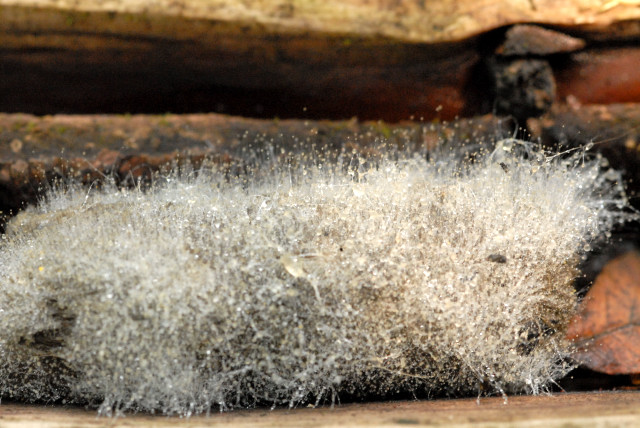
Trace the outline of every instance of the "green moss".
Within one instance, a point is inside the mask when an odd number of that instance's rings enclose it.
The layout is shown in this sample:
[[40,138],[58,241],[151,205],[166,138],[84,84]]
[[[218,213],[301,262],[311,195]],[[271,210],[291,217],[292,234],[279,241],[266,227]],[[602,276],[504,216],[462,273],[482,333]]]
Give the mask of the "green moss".
[[17,121],[13,123],[11,127],[11,131],[15,132],[19,132],[20,131],[25,127],[26,127],[26,123],[21,121]]
[[381,121],[378,121],[375,127],[375,130],[379,133],[387,140],[391,138],[392,134],[392,130],[390,126],[385,122]]
[[56,134],[61,135],[66,133],[69,129],[69,127],[64,125],[58,125],[53,129]]
[[164,127],[169,127],[171,124],[168,118],[168,114],[161,116],[158,117],[158,125]]
[[26,131],[31,134],[32,133],[36,130],[37,126],[36,122],[34,121],[29,121],[26,126]]

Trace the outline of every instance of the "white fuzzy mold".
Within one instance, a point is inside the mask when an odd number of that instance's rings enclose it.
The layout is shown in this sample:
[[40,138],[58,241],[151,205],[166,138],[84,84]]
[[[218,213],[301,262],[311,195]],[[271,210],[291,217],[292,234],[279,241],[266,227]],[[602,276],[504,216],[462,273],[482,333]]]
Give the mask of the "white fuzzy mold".
[[562,336],[576,304],[572,283],[580,255],[624,216],[625,198],[617,174],[604,169],[598,156],[586,161],[583,155],[549,157],[515,140],[502,140],[493,152],[470,163],[405,156],[366,162],[307,162],[305,166],[278,166],[260,178],[233,177],[212,167],[190,174],[174,174],[159,180],[147,190],[120,190],[110,185],[89,190],[73,186],[50,192],[45,201],[12,219],[0,250],[0,396],[20,399],[93,403],[105,414],[123,410],[155,411],[181,415],[259,405],[293,405],[334,400],[340,394],[387,395],[405,391],[421,396],[439,393],[499,393],[519,390],[536,394],[566,372],[568,344]]

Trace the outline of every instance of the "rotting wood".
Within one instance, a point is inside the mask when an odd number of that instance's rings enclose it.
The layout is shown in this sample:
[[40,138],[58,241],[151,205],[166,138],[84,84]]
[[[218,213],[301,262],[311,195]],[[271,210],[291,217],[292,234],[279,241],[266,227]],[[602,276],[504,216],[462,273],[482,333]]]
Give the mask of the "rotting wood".
[[0,44],[2,48],[2,66],[0,70],[0,111],[45,114],[63,111],[88,113],[215,112],[253,117],[363,118],[397,120],[434,113],[435,107],[442,106],[441,117],[449,118],[475,107],[479,98],[468,101],[471,92],[465,83],[480,58],[468,41],[427,45],[356,33],[317,32],[302,28],[296,32],[275,30],[253,22],[220,20],[191,17],[101,12],[75,12],[66,10],[3,6],[0,1]]
[[259,2],[182,0],[178,1],[118,0],[105,3],[95,0],[0,0],[0,41],[2,57],[0,71],[0,111],[48,114],[56,112],[107,113],[127,112],[146,113],[210,111],[254,117],[345,118],[404,120],[414,117],[449,119],[487,113],[493,110],[491,81],[484,62],[503,41],[505,26],[532,21],[584,40],[584,51],[561,54],[554,50],[552,64],[557,82],[560,101],[571,94],[584,102],[602,103],[640,101],[637,61],[640,32],[640,9],[632,2],[566,1],[550,0],[507,2],[503,0],[422,2],[418,0],[370,2],[358,0],[320,2],[269,0]]
[[376,141],[386,141],[390,146],[403,150],[451,145],[490,143],[497,138],[510,133],[511,120],[489,116],[459,120],[453,123],[435,123],[423,124],[414,122],[392,125],[383,122],[278,120],[257,120],[211,114],[194,115],[132,116],[74,116],[62,115],[41,117],[19,114],[0,114],[0,207],[6,213],[17,210],[24,202],[33,202],[44,186],[58,178],[74,178],[87,183],[108,175],[118,180],[139,179],[174,163],[188,160],[196,165],[206,157],[217,162],[229,164],[246,161],[244,151],[253,147],[279,146],[289,150],[363,150]]
[[[172,85],[193,81],[193,76],[213,76],[204,85],[223,85],[235,78],[256,86],[243,89],[249,93],[236,109],[258,115],[273,115],[283,105],[291,105],[288,115],[306,115],[301,106],[308,104],[314,116],[333,116],[355,110],[363,117],[380,117],[382,105],[392,120],[407,118],[413,114],[431,114],[440,105],[442,117],[481,112],[484,94],[468,82],[484,58],[474,47],[481,39],[459,40],[482,32],[456,33],[470,28],[465,21],[442,29],[435,25],[431,28],[440,46],[415,44],[415,33],[406,30],[414,10],[403,10],[394,26],[363,25],[361,30],[344,23],[326,31],[313,25],[322,25],[323,11],[315,11],[309,20],[288,2],[278,2],[277,8],[268,1],[265,16],[244,15],[245,9],[224,16],[251,21],[239,32],[234,27],[237,21],[211,18],[195,7],[200,2],[167,2],[167,16],[148,15],[146,10],[99,10],[46,9],[79,2],[33,0],[33,4],[44,9],[21,10],[29,2],[0,1],[0,33],[17,16],[42,17],[43,22],[30,21],[1,35],[3,60],[2,68],[9,73],[0,88],[22,106],[41,104],[44,112],[60,107],[59,98],[76,106],[78,92],[87,94],[87,100],[107,108],[115,101],[135,111],[137,102],[144,97],[151,106],[166,97],[184,97],[185,86],[173,93]],[[438,140],[450,127],[441,127],[421,140],[419,126],[390,127],[383,123],[364,125],[349,121],[345,132],[331,128],[334,124],[298,122],[288,129],[276,120],[251,127],[245,122],[238,124],[238,130],[251,128],[239,138],[233,129],[217,139],[204,138],[188,126],[146,139],[144,121],[136,117],[121,117],[132,122],[131,126],[120,125],[119,132],[95,130],[94,134],[68,126],[60,116],[52,118],[52,125],[8,140],[6,161],[0,170],[0,181],[17,187],[18,201],[32,200],[42,183],[54,177],[76,176],[90,181],[104,173],[137,177],[186,155],[193,160],[216,154],[221,162],[231,161],[237,149],[257,137],[265,141],[300,135],[300,141],[320,141],[341,144],[352,135],[365,135],[358,144],[377,138],[414,137],[417,144]],[[555,5],[530,2],[533,12],[540,8],[552,13],[556,20],[542,21],[537,11],[525,19],[514,19],[511,10],[491,16],[503,24],[529,20],[560,25],[561,29],[591,42],[617,40],[623,47],[590,47],[588,51],[570,53],[554,62],[559,98],[583,102],[638,101],[640,82],[637,71],[638,48],[623,45],[638,38],[638,23],[618,19],[637,19],[632,2],[582,2],[583,9],[563,15]],[[616,166],[637,163],[638,147],[635,108],[621,109],[613,107],[592,123],[599,110],[556,111],[538,121],[531,119],[530,128],[548,143],[594,141],[607,152]],[[126,105],[130,88],[125,80],[122,92],[109,96],[111,86],[103,78],[114,71],[121,76],[136,68],[158,91],[143,90]],[[47,92],[50,81],[37,77],[59,78],[74,75],[79,59],[84,68],[70,93],[68,85],[52,95]],[[220,52],[206,43],[217,43],[225,48],[220,68],[210,69]],[[307,78],[296,80],[289,67],[298,60]],[[25,88],[24,73],[47,64],[42,75],[25,73],[33,79]],[[356,81],[345,99],[336,97],[345,83]],[[324,105],[308,97],[313,92],[329,93]],[[383,14],[401,7],[382,2]],[[148,126],[170,125],[169,115]],[[253,98],[273,99],[273,106],[253,102]],[[217,95],[222,106],[238,94],[234,93],[226,97]],[[110,18],[116,27],[100,26],[100,19]],[[300,90],[281,97],[282,89],[296,87]],[[183,80],[167,82],[163,79],[171,75],[181,75]],[[157,32],[152,34],[134,33],[145,26]],[[87,79],[95,70],[103,70],[96,80]],[[429,99],[428,104],[412,105],[420,97]],[[186,87],[186,92],[199,92],[203,86]],[[483,12],[491,12],[494,2],[486,2]],[[57,24],[68,27],[53,37]],[[635,175],[637,167],[627,168],[627,177]],[[581,14],[577,21],[563,22],[572,15]],[[364,13],[359,24],[376,15]],[[573,131],[561,127],[575,120]],[[337,104],[345,108],[338,113],[331,108]],[[208,99],[203,105],[218,109]],[[499,25],[489,19],[481,21],[495,26]],[[193,28],[197,35],[186,32],[184,28]],[[223,146],[235,138],[235,146]],[[441,2],[445,9],[455,3]],[[177,66],[186,63],[187,73]],[[23,91],[29,96],[13,97]],[[323,135],[325,124],[331,131]],[[433,20],[443,18],[434,12]],[[290,80],[277,80],[289,74]],[[616,29],[607,35],[605,28]]]
[[[3,212],[15,211],[24,203],[33,201],[43,185],[53,179],[74,176],[89,182],[105,174],[113,174],[121,178],[142,176],[190,155],[195,161],[205,156],[214,157],[221,163],[242,159],[242,150],[253,144],[275,144],[303,150],[313,146],[317,148],[364,147],[375,141],[386,140],[398,148],[433,148],[442,144],[457,145],[475,142],[488,143],[513,133],[516,125],[511,120],[490,115],[450,122],[408,122],[397,124],[381,122],[284,120],[257,120],[213,114],[148,116],[144,115],[61,115],[40,117],[22,114],[0,114],[0,174],[1,204]],[[613,166],[626,172],[631,196],[640,190],[637,165],[640,160],[640,109],[636,103],[603,106],[558,105],[540,119],[529,119],[525,125],[530,136],[518,134],[549,146],[577,147],[594,143],[594,147],[605,155]]]

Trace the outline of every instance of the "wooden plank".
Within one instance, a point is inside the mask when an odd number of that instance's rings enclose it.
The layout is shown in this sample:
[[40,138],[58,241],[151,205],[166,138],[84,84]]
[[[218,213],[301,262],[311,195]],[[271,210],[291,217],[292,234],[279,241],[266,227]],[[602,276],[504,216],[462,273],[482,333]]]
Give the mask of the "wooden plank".
[[53,428],[75,426],[98,427],[161,427],[178,426],[194,428],[207,426],[224,427],[365,427],[444,426],[469,427],[563,427],[640,426],[640,391],[614,391],[594,393],[560,393],[547,396],[512,396],[505,400],[500,397],[426,401],[401,401],[339,405],[332,407],[266,410],[259,409],[192,417],[187,419],[147,415],[128,415],[117,419],[97,418],[94,410],[51,406],[41,406],[7,403],[0,404],[0,427],[5,428]]

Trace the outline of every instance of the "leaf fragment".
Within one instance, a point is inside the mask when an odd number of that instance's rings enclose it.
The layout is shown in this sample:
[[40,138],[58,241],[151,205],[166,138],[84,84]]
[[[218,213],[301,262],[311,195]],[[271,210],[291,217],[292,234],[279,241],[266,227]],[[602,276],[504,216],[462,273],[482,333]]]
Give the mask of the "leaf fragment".
[[566,336],[575,343],[574,358],[590,369],[609,374],[629,374],[640,373],[640,252],[632,251],[621,255],[606,265],[587,294],[576,316],[572,319]]

